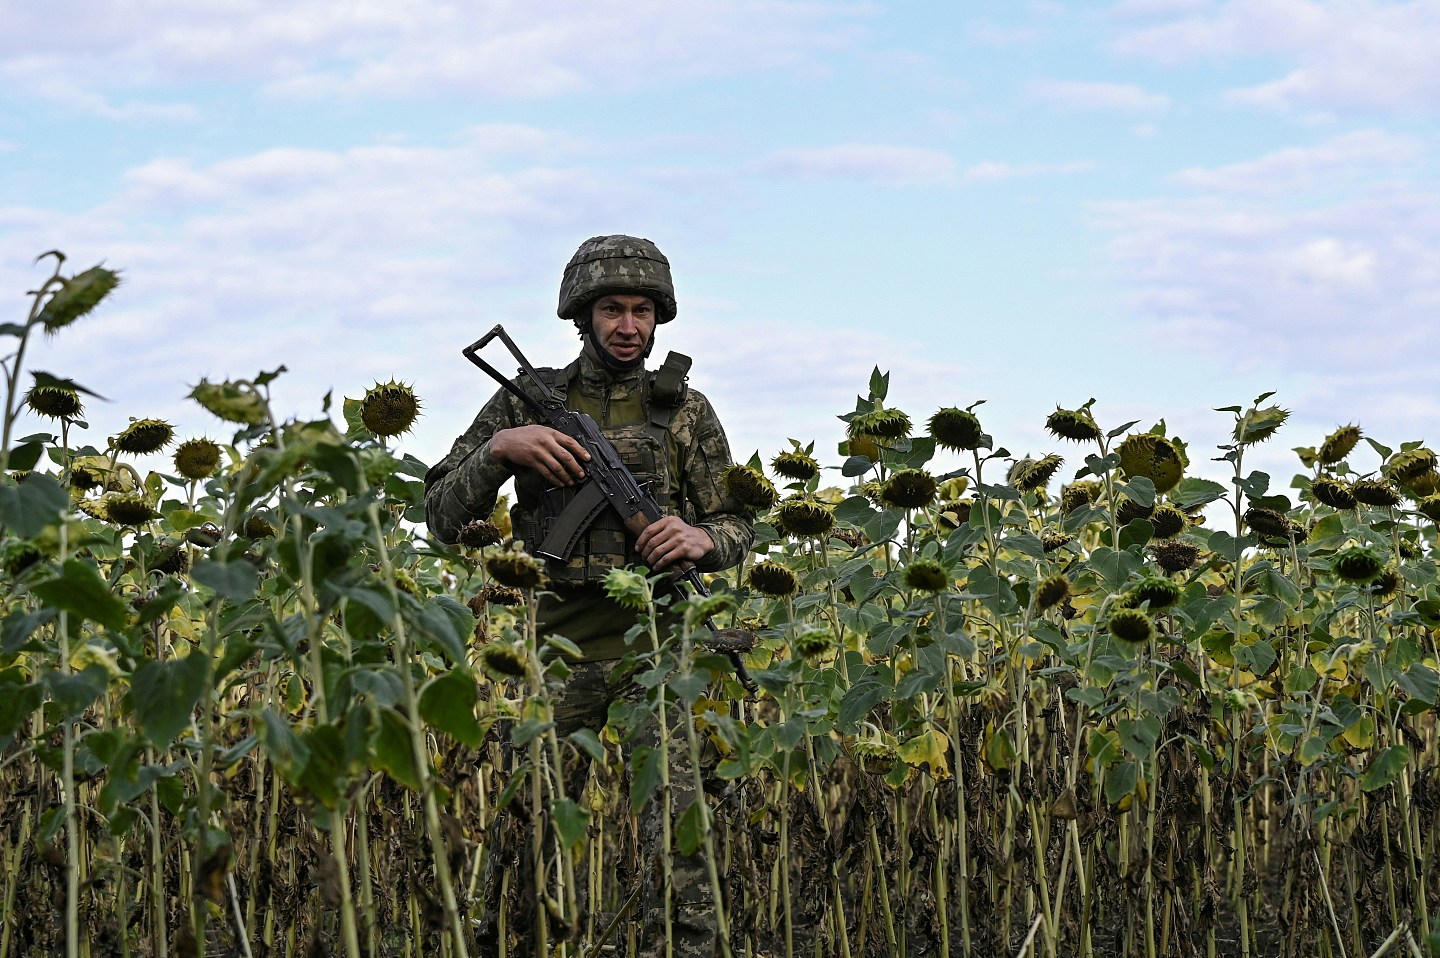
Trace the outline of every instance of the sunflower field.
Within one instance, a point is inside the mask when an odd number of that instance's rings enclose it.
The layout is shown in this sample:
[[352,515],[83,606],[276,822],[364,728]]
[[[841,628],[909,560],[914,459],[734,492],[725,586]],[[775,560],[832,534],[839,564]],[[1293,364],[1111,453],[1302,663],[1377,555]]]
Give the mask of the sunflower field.
[[[1414,441],[1387,448],[1349,424],[1299,450],[1299,474],[1285,483],[1246,466],[1248,453],[1283,430],[1289,414],[1267,397],[1223,410],[1231,440],[1201,454],[1159,425],[1105,423],[1089,402],[1048,416],[1055,454],[1015,458],[986,433],[975,405],[940,409],[921,424],[887,403],[889,376],[876,371],[821,462],[812,442],[730,468],[727,487],[757,513],[757,542],[743,566],[710,578],[711,597],[680,600],[642,569],[612,572],[607,589],[646,614],[621,667],[636,687],[601,733],[556,734],[551,704],[570,670],[568,641],[537,637],[532,610],[544,573],[509,535],[503,508],[448,548],[425,536],[422,463],[396,444],[420,411],[410,387],[386,382],[309,420],[276,421],[268,395],[277,371],[192,389],[230,441],[178,437],[166,421],[138,418],[101,448],[77,443],[88,388],[23,366],[32,335],[57,334],[98,307],[120,280],[103,266],[66,276],[60,255],[23,322],[9,324],[0,490],[0,956],[568,956],[633,955],[640,887],[671,864],[641,851],[636,815],[658,801],[672,854],[705,853],[727,956],[1440,956],[1440,894],[1436,526],[1440,497],[1436,453]],[[707,619],[756,639],[743,658],[756,692],[705,641]],[[697,801],[671,811],[668,749],[688,753]],[[1228,483],[1189,475],[1192,455],[1224,462]],[[21,412],[55,423],[51,432],[14,436]],[[1356,474],[1355,450],[1378,454],[1379,470]]]

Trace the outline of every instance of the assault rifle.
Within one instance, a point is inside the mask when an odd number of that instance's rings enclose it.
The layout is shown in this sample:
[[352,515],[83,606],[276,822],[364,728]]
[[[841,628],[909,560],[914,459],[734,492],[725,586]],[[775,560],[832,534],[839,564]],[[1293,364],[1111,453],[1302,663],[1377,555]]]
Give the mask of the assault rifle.
[[[537,373],[501,325],[496,325],[490,332],[462,350],[464,356],[526,405],[542,423],[578,441],[591,457],[584,465],[585,478],[574,496],[557,517],[544,539],[531,551],[547,560],[567,562],[584,532],[607,509],[614,509],[631,535],[639,536],[648,526],[665,516],[656,501],[633,476],[613,445],[588,414],[569,410]],[[728,656],[742,685],[752,693],[758,688],[739,655],[754,646],[754,636],[742,629],[719,629],[708,617],[705,623],[711,633],[705,647]],[[497,337],[503,342],[539,396],[533,395],[502,374],[478,353]],[[673,574],[666,579],[682,597],[689,597],[681,583],[681,579],[703,598],[711,595],[699,572],[691,562],[683,560],[672,565]]]

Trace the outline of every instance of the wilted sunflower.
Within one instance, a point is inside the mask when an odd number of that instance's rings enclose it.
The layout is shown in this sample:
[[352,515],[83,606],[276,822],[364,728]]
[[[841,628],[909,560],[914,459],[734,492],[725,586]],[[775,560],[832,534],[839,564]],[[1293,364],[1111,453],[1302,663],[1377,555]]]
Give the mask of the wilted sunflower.
[[838,648],[839,642],[830,628],[820,627],[803,628],[794,635],[791,641],[792,650],[796,655],[812,661],[826,657]]
[[851,747],[851,753],[862,772],[866,774],[881,777],[888,775],[894,768],[899,759],[898,751],[894,747],[879,741],[855,742]]
[[773,469],[777,474],[793,480],[804,482],[818,475],[819,471],[819,464],[813,457],[801,450],[797,449],[787,452],[782,452],[773,459],[771,464]]
[[1158,493],[1169,492],[1181,479],[1186,462],[1177,444],[1161,436],[1146,433],[1131,435],[1121,442],[1117,450],[1120,456],[1119,468],[1127,478],[1144,477],[1150,479]]
[[829,533],[830,538],[838,540],[853,549],[858,548],[866,543],[868,539],[860,529],[852,528],[832,528]]
[[1093,504],[1101,495],[1103,488],[1100,483],[1091,481],[1081,481],[1068,484],[1062,487],[1061,494],[1061,504],[1062,512],[1069,513],[1082,506]]
[[1437,462],[1436,453],[1425,447],[1418,447],[1395,454],[1386,464],[1383,471],[1392,482],[1404,485],[1435,469]]
[[1154,511],[1154,506],[1143,506],[1126,496],[1120,500],[1117,511],[1117,520],[1122,526],[1136,519],[1149,519]]
[[928,431],[938,445],[955,451],[972,450],[977,449],[983,440],[983,431],[978,418],[971,412],[953,407],[939,409],[928,421]]
[[1423,498],[1440,493],[1440,473],[1433,469],[1422,473],[1406,481],[1405,486],[1407,493],[1411,498],[1418,499]]
[[938,488],[937,480],[926,471],[919,469],[906,469],[894,473],[883,485],[880,492],[880,497],[886,504],[903,508],[923,508],[933,502]]
[[34,412],[51,418],[71,420],[78,418],[83,412],[83,403],[78,392],[73,389],[57,386],[41,386],[37,385],[29,390],[24,401]]
[[1161,539],[1171,538],[1183,532],[1188,524],[1188,518],[1183,511],[1167,503],[1155,507],[1149,518],[1153,528],[1155,537]]
[[1318,461],[1323,464],[1332,464],[1337,463],[1344,459],[1354,448],[1363,435],[1359,427],[1352,424],[1341,427],[1325,439],[1318,451],[1317,456]]
[[159,513],[154,510],[143,496],[124,493],[109,493],[96,502],[99,509],[99,517],[117,525],[138,527],[159,517]]
[[97,266],[63,280],[60,286],[49,298],[37,318],[43,325],[46,333],[53,334],[92,311],[100,301],[120,284],[119,273]]
[[1117,639],[1132,644],[1141,644],[1149,641],[1154,636],[1154,627],[1149,615],[1139,609],[1129,608],[1116,609],[1110,616],[1107,624],[1108,632]]
[[184,540],[175,538],[167,538],[160,543],[160,548],[150,562],[150,569],[161,574],[183,575],[190,568],[190,558],[189,551]]
[[721,479],[728,494],[749,509],[757,511],[768,509],[774,505],[778,498],[777,492],[770,480],[757,470],[747,465],[739,464],[732,464],[721,474]]
[[792,570],[780,563],[767,559],[756,564],[750,571],[750,584],[756,591],[768,596],[780,598],[793,594],[798,586],[798,581]]
[[243,528],[243,535],[252,540],[259,540],[275,537],[277,531],[275,526],[266,515],[258,512],[247,516]]
[[378,438],[387,438],[402,434],[410,429],[419,415],[420,403],[412,389],[407,385],[392,381],[373,386],[365,395],[361,402],[361,419],[366,428]]
[[1046,420],[1046,428],[1058,437],[1075,441],[1095,441],[1101,438],[1102,432],[1087,409],[1073,410],[1058,408]]
[[1130,607],[1137,607],[1147,601],[1152,611],[1169,607],[1181,598],[1181,590],[1179,585],[1167,578],[1156,576],[1146,576],[1132,586],[1127,595]]
[[1333,559],[1333,567],[1336,574],[1343,579],[1353,582],[1364,582],[1378,577],[1384,569],[1383,559],[1375,550],[1365,546],[1355,545],[1338,552]]
[[526,674],[526,663],[524,654],[512,645],[496,642],[481,647],[479,656],[481,669],[493,678],[503,681],[507,679],[521,677]]
[[523,590],[538,588],[544,585],[546,580],[542,566],[534,557],[521,550],[498,552],[487,557],[485,561],[486,567],[491,576],[503,585]]
[[1244,522],[1259,535],[1280,539],[1291,539],[1294,524],[1285,516],[1275,510],[1256,507],[1252,507],[1243,514]]
[[1047,554],[1055,551],[1061,548],[1075,540],[1075,535],[1067,533],[1049,533],[1042,538],[1042,549]]
[[[486,584],[476,596],[475,600],[481,603],[486,603],[499,606],[510,607],[521,605],[524,600],[523,593],[519,590],[491,582]],[[472,610],[478,615],[482,614],[481,610],[475,609],[472,605]]]
[[882,442],[893,442],[907,437],[910,433],[912,426],[909,416],[902,411],[878,405],[869,412],[860,413],[850,420],[847,430],[848,437],[852,439],[863,437]]
[[500,542],[503,537],[498,527],[490,520],[473,520],[462,527],[457,538],[460,545],[465,548],[472,549],[480,549]]
[[1245,413],[1236,424],[1234,431],[1234,438],[1239,445],[1256,444],[1269,438],[1287,421],[1290,415],[1289,411],[1277,406],[1251,409]]
[[265,422],[268,415],[264,398],[248,383],[228,381],[214,384],[203,378],[200,383],[193,387],[189,396],[208,411],[224,421],[246,425],[255,425]]
[[1399,504],[1400,496],[1391,484],[1383,480],[1373,479],[1363,479],[1355,482],[1351,488],[1352,495],[1358,502],[1377,507],[1392,507]]
[[176,447],[173,457],[177,472],[185,478],[194,481],[204,480],[214,475],[219,468],[221,457],[221,449],[214,441],[205,438],[187,440]]
[[172,441],[174,433],[172,425],[157,419],[132,419],[130,425],[111,440],[112,446],[122,452],[137,455],[153,453],[162,449]]
[[1378,598],[1387,598],[1397,593],[1401,585],[1401,578],[1395,570],[1387,568],[1363,588],[1367,593]]
[[1356,507],[1356,499],[1350,485],[1340,480],[1331,478],[1320,478],[1313,481],[1311,487],[1311,493],[1318,502],[1339,510],[1348,510]]
[[1043,488],[1049,481],[1064,462],[1063,458],[1052,453],[1038,460],[1022,459],[1016,462],[1010,472],[1010,480],[1021,492],[1032,492]]
[[1187,570],[1195,565],[1201,552],[1196,546],[1181,542],[1170,541],[1151,544],[1150,549],[1161,569],[1172,574]]
[[947,529],[955,529],[969,521],[973,507],[973,500],[966,499],[949,501],[941,505],[938,514],[938,521],[941,527]]
[[918,559],[909,563],[905,569],[905,578],[907,586],[920,591],[939,592],[948,589],[952,582],[952,578],[943,565],[936,561],[925,559]]
[[1065,575],[1057,573],[1043,580],[1036,586],[1034,594],[1035,607],[1039,610],[1043,610],[1053,607],[1066,599],[1070,593],[1070,583]]
[[781,527],[787,534],[798,537],[821,536],[833,527],[835,521],[832,511],[828,505],[811,494],[800,494],[787,498],[781,502],[777,511],[777,517]]
[[1433,522],[1440,523],[1440,495],[1432,495],[1421,499],[1416,502],[1416,509],[1428,518]]

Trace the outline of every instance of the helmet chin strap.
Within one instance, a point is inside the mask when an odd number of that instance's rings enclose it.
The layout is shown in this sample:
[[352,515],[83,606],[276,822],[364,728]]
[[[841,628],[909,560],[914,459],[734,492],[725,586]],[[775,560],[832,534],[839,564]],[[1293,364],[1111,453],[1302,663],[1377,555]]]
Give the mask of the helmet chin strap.
[[593,330],[593,323],[588,322],[579,327],[578,333],[590,347],[593,354],[602,366],[609,371],[619,373],[631,371],[638,367],[649,357],[654,345],[653,335],[641,354],[630,360],[619,360],[601,345]]

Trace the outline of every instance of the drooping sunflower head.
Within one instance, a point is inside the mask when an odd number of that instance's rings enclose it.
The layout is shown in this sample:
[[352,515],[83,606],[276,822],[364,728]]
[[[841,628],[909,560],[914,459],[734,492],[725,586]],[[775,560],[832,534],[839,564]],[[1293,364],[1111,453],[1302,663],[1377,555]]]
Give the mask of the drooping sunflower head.
[[1155,538],[1162,539],[1168,539],[1180,534],[1189,525],[1189,518],[1182,510],[1166,502],[1155,507],[1148,520],[1152,523]]
[[1133,608],[1122,608],[1115,611],[1110,615],[1107,626],[1109,632],[1114,638],[1130,644],[1141,644],[1149,641],[1154,636],[1154,625],[1149,615],[1141,610]]
[[839,643],[833,631],[827,627],[812,627],[798,629],[791,641],[791,646],[795,655],[814,662],[828,657],[838,649]]
[[1068,513],[1083,506],[1093,504],[1100,496],[1103,491],[1103,487],[1100,483],[1092,481],[1077,481],[1063,486],[1061,493],[1061,504],[1062,512]]
[[173,440],[174,430],[170,424],[158,419],[132,419],[130,425],[111,440],[111,445],[122,452],[137,455],[142,455],[157,452],[169,444]]
[[486,569],[494,579],[503,585],[522,590],[538,588],[544,585],[546,580],[542,566],[534,557],[520,550],[507,550],[494,553],[485,559]]
[[798,581],[793,571],[781,563],[767,559],[756,564],[750,571],[750,586],[763,595],[780,598],[794,594],[798,587]]
[[739,464],[732,464],[724,470],[721,476],[722,483],[729,494],[744,506],[754,511],[769,509],[777,502],[778,495],[774,485],[759,471],[747,465]]
[[500,529],[496,524],[488,520],[475,519],[461,528],[458,537],[458,543],[463,547],[469,549],[481,549],[487,546],[499,543],[503,537]]
[[852,756],[863,773],[873,776],[884,777],[892,771],[899,760],[899,753],[894,747],[879,741],[860,741],[853,744],[850,749]]
[[1362,479],[1352,483],[1351,492],[1356,501],[1364,504],[1381,508],[1392,507],[1400,503],[1401,498],[1392,484],[1386,481],[1378,479]]
[[926,471],[919,469],[906,469],[895,473],[885,481],[880,491],[880,498],[886,504],[903,508],[923,508],[933,502],[938,490],[937,480]]
[[1010,482],[1023,492],[1032,492],[1044,488],[1065,461],[1059,455],[1051,454],[1037,460],[1025,459],[1018,460],[1010,470]]
[[833,527],[835,520],[830,506],[812,494],[799,494],[787,498],[780,503],[777,512],[777,518],[782,529],[788,534],[795,537],[811,537],[823,535]]
[[494,642],[481,647],[479,655],[481,668],[491,677],[501,681],[508,679],[521,677],[526,674],[526,664],[524,652],[509,643]]
[[1416,510],[1435,523],[1440,523],[1440,494],[1424,497],[1416,502]]
[[947,501],[942,504],[938,513],[938,522],[942,529],[953,530],[968,522],[973,508],[973,500],[969,499]]
[[1378,551],[1366,546],[1354,545],[1337,552],[1333,559],[1333,569],[1340,578],[1352,582],[1366,582],[1376,578],[1384,569],[1384,562]]
[[777,474],[796,481],[805,482],[819,474],[819,464],[812,456],[801,450],[796,449],[778,454],[771,463],[773,469]]
[[907,586],[918,591],[931,592],[940,592],[949,588],[953,579],[941,563],[927,559],[916,559],[908,564],[905,569],[905,579]]
[[83,414],[83,403],[77,390],[58,386],[43,386],[37,385],[29,390],[25,398],[25,402],[31,410],[41,415],[56,419],[74,420]]
[[1058,408],[1046,420],[1046,428],[1057,437],[1077,441],[1096,441],[1102,437],[1102,432],[1087,409],[1073,410]]
[[488,582],[475,597],[476,602],[482,604],[482,609],[477,609],[472,605],[472,610],[478,615],[483,614],[483,605],[487,604],[505,607],[514,607],[524,603],[524,595],[520,590],[499,584],[495,582]]
[[177,473],[192,481],[199,481],[210,478],[218,471],[221,459],[221,450],[217,443],[206,438],[185,440],[176,449],[173,457]]
[[1035,588],[1034,599],[1037,610],[1045,610],[1057,605],[1068,597],[1070,593],[1070,582],[1064,574],[1058,573],[1042,580]]
[[1181,599],[1181,589],[1179,585],[1167,578],[1156,576],[1145,576],[1128,591],[1131,606],[1136,607],[1148,601],[1151,611],[1167,608]]
[[1200,549],[1192,544],[1176,541],[1151,543],[1150,549],[1161,569],[1172,574],[1190,569],[1199,560]]
[[361,402],[361,419],[367,429],[375,436],[383,439],[403,434],[411,428],[418,417],[421,405],[412,388],[404,384],[392,381],[382,384],[377,384],[368,390]]
[[1408,485],[1425,474],[1434,472],[1437,464],[1436,453],[1425,447],[1418,447],[1395,454],[1384,467],[1384,472],[1392,482],[1401,485]]
[[868,438],[883,444],[896,442],[909,436],[912,426],[909,416],[900,410],[877,405],[874,409],[855,415],[848,424],[847,435],[849,439]]
[[953,407],[939,409],[928,421],[928,430],[931,436],[940,446],[956,451],[976,450],[983,440],[983,431],[978,417],[969,411]]
[[1329,465],[1342,461],[1354,448],[1363,436],[1362,432],[1358,426],[1351,424],[1339,428],[1325,439],[1317,453],[1317,458],[1320,463]]
[[1131,435],[1121,442],[1117,450],[1120,456],[1119,468],[1127,478],[1143,477],[1150,479],[1158,493],[1167,492],[1180,482],[1186,464],[1185,458],[1177,445],[1165,437],[1149,433]]
[[1323,477],[1313,481],[1311,487],[1311,493],[1318,502],[1338,510],[1346,510],[1355,509],[1357,502],[1350,484],[1338,479]]
[[108,493],[97,502],[99,509],[99,517],[116,525],[138,527],[159,517],[159,513],[154,510],[144,496],[130,493]]

